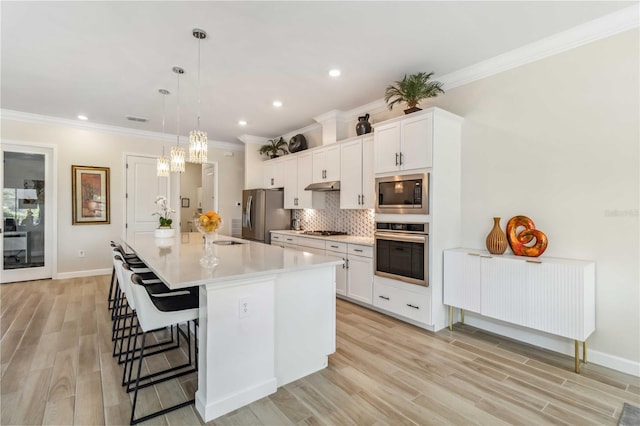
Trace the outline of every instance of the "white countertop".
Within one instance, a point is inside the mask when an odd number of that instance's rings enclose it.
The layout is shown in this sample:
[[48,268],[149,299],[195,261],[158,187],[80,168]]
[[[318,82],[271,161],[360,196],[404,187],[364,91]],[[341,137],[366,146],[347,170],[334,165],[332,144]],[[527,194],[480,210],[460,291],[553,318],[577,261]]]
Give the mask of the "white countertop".
[[319,239],[327,241],[332,241],[353,244],[372,246],[374,245],[374,238],[364,237],[361,236],[343,235],[323,236],[315,235],[304,234],[305,231],[283,230],[275,230],[271,233],[276,233],[286,235],[294,235],[302,237],[307,238]]
[[223,284],[228,285],[230,281],[259,276],[340,264],[343,262],[332,258],[264,244],[221,235],[216,235],[216,240],[230,240],[243,243],[235,245],[213,245],[214,253],[220,260],[218,265],[213,269],[201,268],[199,261],[203,254],[204,246],[202,236],[198,233],[183,233],[172,238],[157,239],[151,234],[136,236],[125,242],[169,288],[175,289],[207,284]]

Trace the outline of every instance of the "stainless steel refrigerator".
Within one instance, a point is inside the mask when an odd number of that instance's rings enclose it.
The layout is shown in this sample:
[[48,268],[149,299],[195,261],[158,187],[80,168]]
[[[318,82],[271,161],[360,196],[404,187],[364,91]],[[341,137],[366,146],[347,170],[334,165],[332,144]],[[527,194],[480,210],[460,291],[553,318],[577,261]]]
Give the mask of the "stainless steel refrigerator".
[[290,229],[290,211],[284,208],[284,193],[282,189],[270,190],[272,189],[255,189],[253,190],[244,190],[242,200],[242,238],[265,243],[270,245],[270,230],[277,230]]

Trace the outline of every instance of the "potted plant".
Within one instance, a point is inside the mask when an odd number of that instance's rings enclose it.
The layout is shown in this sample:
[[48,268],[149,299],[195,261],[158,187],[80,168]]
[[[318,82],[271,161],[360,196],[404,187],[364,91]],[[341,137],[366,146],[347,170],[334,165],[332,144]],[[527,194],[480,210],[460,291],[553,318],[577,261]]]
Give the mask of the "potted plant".
[[403,79],[395,82],[395,85],[388,86],[385,91],[385,99],[391,111],[395,103],[405,102],[409,108],[403,111],[407,114],[421,110],[417,106],[423,98],[435,97],[439,94],[445,92],[442,88],[443,83],[436,81],[429,81],[434,72],[429,73],[422,72],[409,75],[405,75]]
[[288,154],[286,148],[287,144],[282,137],[278,138],[275,138],[268,141],[269,143],[262,146],[259,150],[259,154],[267,154],[271,158],[278,158],[280,151],[284,155]]
[[159,218],[159,224],[158,228],[154,230],[154,234],[156,238],[167,238],[175,236],[175,231],[171,228],[172,223],[171,214],[176,212],[172,209],[171,209],[165,196],[157,196],[155,202],[157,207],[157,211],[151,215],[157,215]]

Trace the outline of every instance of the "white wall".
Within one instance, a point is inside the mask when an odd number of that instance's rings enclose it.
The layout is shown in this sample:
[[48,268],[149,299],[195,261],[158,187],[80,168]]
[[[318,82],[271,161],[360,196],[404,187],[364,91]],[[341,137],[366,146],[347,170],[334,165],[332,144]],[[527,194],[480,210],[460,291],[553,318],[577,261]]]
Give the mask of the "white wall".
[[[58,210],[57,273],[61,274],[112,268],[109,253],[109,241],[124,236],[125,186],[124,153],[130,153],[158,156],[162,149],[162,142],[133,135],[113,133],[97,130],[77,128],[61,124],[37,123],[18,121],[2,117],[1,137],[3,142],[39,143],[57,145],[58,149],[58,195],[57,206]],[[94,225],[72,226],[71,207],[71,165],[110,167],[111,224],[106,225]],[[241,192],[244,186],[244,153],[240,151],[233,152],[233,156],[224,156],[229,150],[210,147],[208,155],[210,160],[218,162],[220,175],[219,196],[219,210],[224,220],[221,232],[231,235],[231,219],[240,217],[240,208],[234,204],[241,200]],[[85,250],[85,258],[76,257],[79,249]],[[167,147],[171,144],[165,142]]]
[[[492,226],[492,217],[500,216],[503,230],[509,218],[520,214],[529,216],[548,237],[549,243],[545,256],[585,259],[596,261],[596,331],[588,341],[592,351],[619,357],[637,365],[640,361],[639,193],[640,187],[639,33],[636,29],[450,90],[445,94],[424,103],[422,107],[437,106],[464,117],[462,141],[462,246],[470,248],[485,248],[485,239]],[[402,108],[373,117],[372,124],[403,113]]]

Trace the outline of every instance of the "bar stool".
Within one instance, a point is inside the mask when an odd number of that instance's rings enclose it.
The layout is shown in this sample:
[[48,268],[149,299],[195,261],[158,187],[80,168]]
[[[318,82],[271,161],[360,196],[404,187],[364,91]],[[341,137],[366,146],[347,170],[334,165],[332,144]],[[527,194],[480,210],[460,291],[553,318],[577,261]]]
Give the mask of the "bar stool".
[[[112,332],[112,336],[114,343],[113,356],[118,358],[118,363],[122,364],[126,362],[127,358],[130,354],[130,342],[125,349],[124,339],[131,339],[136,322],[136,311],[135,300],[131,292],[131,286],[130,282],[133,271],[129,264],[123,261],[119,254],[114,257],[114,266],[116,270],[120,290],[125,297],[115,299],[118,303],[115,310],[116,314]],[[191,291],[185,290],[173,291],[166,287],[153,273],[146,273],[147,280],[140,279],[142,284],[147,288],[150,293],[156,297],[174,297],[191,295]],[[175,342],[174,330],[171,326],[169,340],[163,341],[150,346],[147,348],[163,347],[163,349],[156,352],[173,349],[179,346],[179,340]],[[123,371],[123,387],[125,384],[126,371]],[[175,344],[175,346],[165,346]]]
[[[195,363],[192,359],[191,340],[188,326],[186,334],[178,326],[178,340],[181,333],[185,334],[188,347],[188,361],[183,365],[173,367],[163,371],[141,376],[143,358],[153,353],[147,353],[146,338],[149,332],[157,329],[194,321],[194,331],[195,329],[195,320],[199,317],[198,298],[191,291],[179,296],[167,297],[160,295],[154,295],[149,287],[143,285],[141,276],[133,273],[130,278],[130,291],[136,307],[137,322],[135,336],[129,340],[134,342],[134,353],[139,350],[135,381],[131,380],[134,365],[135,357],[128,358],[130,364],[127,392],[134,391],[131,418],[131,425],[148,420],[194,403],[194,399],[189,400],[136,419],[135,414],[139,390],[169,380],[197,371],[197,339],[195,346]],[[141,329],[142,331],[140,348],[136,348]],[[165,377],[156,378],[169,373],[173,373]]]

